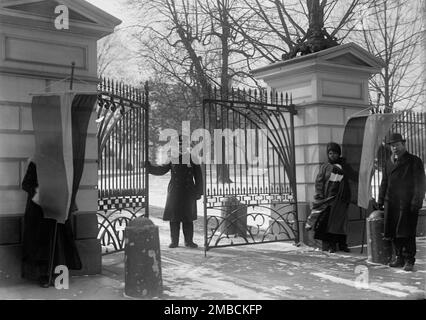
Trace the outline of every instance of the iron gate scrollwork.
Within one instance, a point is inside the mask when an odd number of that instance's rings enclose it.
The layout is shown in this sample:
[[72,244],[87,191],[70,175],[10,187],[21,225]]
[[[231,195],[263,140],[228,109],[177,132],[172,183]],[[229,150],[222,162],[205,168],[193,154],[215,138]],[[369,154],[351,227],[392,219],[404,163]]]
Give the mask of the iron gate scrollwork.
[[132,219],[142,215],[148,216],[148,175],[143,164],[147,160],[148,142],[148,112],[149,106],[147,85],[141,90],[104,78],[98,86],[97,122],[98,128],[97,136],[98,140],[98,218],[99,236],[104,254],[120,251],[124,249],[124,229]]
[[[379,189],[382,177],[382,172],[385,165],[391,155],[391,151],[387,142],[391,133],[396,132],[401,133],[403,137],[407,140],[406,145],[408,152],[417,156],[425,162],[426,162],[426,112],[403,111],[396,115],[395,119],[391,127],[377,153],[375,157],[375,163],[374,170],[371,182],[372,188],[372,197],[377,201],[378,199]],[[371,110],[371,114],[378,113],[383,113],[377,107]],[[426,205],[426,197],[424,200],[424,205]]]
[[295,107],[288,95],[254,91],[232,90],[227,99],[221,98],[222,94],[217,90],[212,90],[209,98],[203,100],[203,115],[205,132],[215,139],[211,139],[214,161],[204,164],[204,215],[205,251],[215,247],[220,247],[293,240],[297,243],[299,236],[298,227],[294,137],[294,123]]

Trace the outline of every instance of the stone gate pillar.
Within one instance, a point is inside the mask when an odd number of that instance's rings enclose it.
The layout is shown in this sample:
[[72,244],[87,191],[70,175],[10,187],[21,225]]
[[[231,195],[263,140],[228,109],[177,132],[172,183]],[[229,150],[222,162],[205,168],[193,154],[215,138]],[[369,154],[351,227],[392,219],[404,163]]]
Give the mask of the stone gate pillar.
[[[369,107],[369,88],[368,81],[371,75],[378,73],[383,66],[383,62],[353,42],[310,54],[279,62],[254,70],[253,74],[257,79],[262,80],[272,89],[278,92],[286,92],[292,95],[298,113],[295,117],[295,143],[297,187],[300,240],[312,244],[311,233],[304,232],[304,224],[310,211],[309,204],[313,200],[315,179],[320,163],[327,161],[326,150],[326,144],[331,141],[341,144],[345,125],[350,116]],[[349,224],[350,233],[348,239],[350,245],[361,242],[363,222]],[[359,217],[359,212],[357,208],[350,208],[349,220]]]
[[[71,63],[75,62],[75,77],[82,81],[74,81],[74,91],[96,91],[97,77],[97,40],[111,33],[121,21],[83,0],[29,1],[1,1],[0,6],[0,282],[5,278],[20,277],[22,229],[22,221],[26,200],[26,193],[22,191],[20,185],[26,170],[28,158],[32,156],[34,151],[34,139],[31,114],[31,93],[54,92],[62,92],[69,89],[69,81],[61,81],[70,75]],[[96,114],[93,113],[90,123],[87,141],[84,170],[76,201],[79,210],[73,222],[77,244],[83,261],[83,270],[78,273],[89,274],[99,273],[101,267],[100,244],[97,238],[97,161]],[[69,18],[68,30],[65,21],[58,24],[58,18]],[[60,24],[64,29],[57,29]]]

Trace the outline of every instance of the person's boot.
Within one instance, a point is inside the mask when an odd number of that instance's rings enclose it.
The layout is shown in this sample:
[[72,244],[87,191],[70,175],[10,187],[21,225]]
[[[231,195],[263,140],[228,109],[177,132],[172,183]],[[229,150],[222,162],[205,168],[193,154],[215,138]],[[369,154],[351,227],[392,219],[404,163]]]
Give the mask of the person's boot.
[[178,223],[170,221],[170,233],[171,243],[169,244],[169,248],[174,248],[178,247],[179,243],[180,225],[179,221]]
[[39,283],[40,287],[45,288],[49,288],[52,284],[49,280],[49,276],[40,276],[39,279]]
[[330,243],[326,241],[322,241],[322,251],[329,251],[330,247]]
[[189,242],[185,243],[185,246],[191,248],[198,248],[198,245],[195,243],[191,241],[192,242]]
[[405,271],[413,271],[414,268],[415,258],[409,257],[405,257],[405,263],[403,269]]
[[414,267],[414,263],[409,262],[407,261],[404,265],[403,270],[406,271],[413,271]]
[[169,248],[175,248],[179,246],[179,235],[176,236],[175,234],[173,235],[172,235],[171,239],[171,243],[169,244]]
[[339,244],[339,250],[344,252],[348,252],[346,253],[350,252],[350,250],[347,244]]
[[389,263],[389,266],[392,267],[396,268],[403,267],[404,267],[404,260],[401,256],[397,256],[395,260]]
[[193,242],[194,226],[192,221],[190,222],[184,222],[183,225],[183,230],[185,242],[185,246],[189,248],[198,248],[198,245]]

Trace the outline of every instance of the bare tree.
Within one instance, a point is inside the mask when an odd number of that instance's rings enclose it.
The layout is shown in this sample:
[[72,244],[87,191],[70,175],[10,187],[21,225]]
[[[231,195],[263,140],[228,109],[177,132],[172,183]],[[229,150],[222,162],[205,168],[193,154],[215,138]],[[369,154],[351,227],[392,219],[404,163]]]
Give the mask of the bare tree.
[[123,56],[122,43],[118,32],[116,32],[98,41],[97,59],[98,63],[98,77],[107,77],[112,64],[123,61]]
[[[137,13],[140,22],[135,30],[134,35],[139,45],[136,53],[153,71],[158,76],[168,82],[186,86],[192,97],[189,107],[199,106],[202,98],[207,96],[212,85],[219,86],[223,99],[228,98],[228,91],[233,83],[257,84],[254,79],[250,79],[249,71],[265,61],[274,62],[281,59],[282,53],[287,53],[297,45],[297,39],[305,37],[308,24],[308,4],[313,1],[292,0],[288,1],[272,0],[213,0],[209,1],[193,0],[127,0],[133,11]],[[324,26],[328,27],[330,36],[333,37],[338,34],[341,39],[346,37],[354,26],[355,11],[367,0],[322,0],[320,4],[324,17]],[[224,167],[221,176],[224,181],[230,180]]]
[[[400,105],[405,109],[411,109],[419,106],[420,100],[425,91],[425,82],[422,73],[421,59],[425,56],[421,51],[421,17],[422,11],[421,0],[405,2],[401,0],[375,0],[371,1],[361,0],[330,1],[321,0],[319,4],[323,12],[324,26],[331,37],[337,37],[339,42],[348,41],[355,41],[373,54],[383,59],[386,65],[381,74],[371,80],[371,85],[379,94],[377,104],[384,105],[391,109],[396,105]],[[244,24],[233,21],[233,27],[250,42],[256,52],[256,56],[272,63],[280,59],[283,54],[287,54],[296,48],[299,40],[305,38],[309,19],[308,7],[311,1],[292,0],[288,1],[272,0],[263,1],[257,0],[244,0],[245,5],[252,14],[251,18],[246,20]],[[257,66],[254,58],[250,63],[250,67]]]
[[[221,90],[222,98],[227,99],[231,83],[242,81],[249,76],[248,61],[254,56],[254,51],[246,50],[247,40],[239,35],[236,29],[232,28],[231,21],[239,21],[246,18],[245,13],[241,11],[240,0],[191,1],[183,0],[171,0],[139,1],[129,0],[128,3],[142,15],[141,19],[142,23],[135,34],[136,39],[140,42],[139,56],[149,63],[154,71],[168,81],[185,85],[192,92],[193,102],[190,106],[199,106],[203,97],[207,97],[212,86],[218,86]],[[229,174],[226,166],[221,166],[219,177],[220,181],[229,182]]]
[[395,108],[409,110],[418,107],[425,92],[425,84],[422,69],[422,60],[424,55],[421,44],[422,38],[421,11],[421,1],[381,0],[376,0],[371,2],[369,9],[365,11],[361,20],[361,28],[352,30],[350,38],[384,61],[385,65],[380,74],[372,78],[370,83],[375,93],[371,98],[374,104],[383,107],[388,111]]
[[141,23],[134,34],[140,44],[138,53],[156,72],[168,76],[170,80],[186,84],[201,96],[206,96],[211,85],[220,86],[225,92],[231,82],[241,82],[249,76],[247,65],[255,53],[246,49],[247,41],[239,35],[231,25],[232,21],[244,19],[244,13],[240,12],[239,0],[192,1],[182,0],[167,0],[141,1],[129,0],[128,2],[140,16]]
[[136,86],[145,81],[149,77],[140,71],[141,67],[137,59],[133,53],[134,47],[134,42],[130,37],[128,30],[131,30],[133,26],[127,26],[116,30],[114,33],[98,41],[97,45],[98,47],[97,53],[98,63],[98,76],[104,78],[109,78],[126,82]]
[[[134,34],[140,45],[137,53],[155,72],[163,75],[174,81],[185,84],[200,96],[206,96],[210,85],[218,85],[226,96],[231,83],[258,84],[250,76],[249,71],[262,63],[279,61],[282,55],[287,53],[297,45],[297,41],[305,36],[308,24],[308,12],[307,7],[310,1],[294,0],[287,1],[275,0],[214,0],[210,1],[192,0],[128,0],[127,2],[138,15],[141,22]],[[320,5],[324,15],[324,25],[329,31],[331,37],[337,36],[343,40],[355,26],[355,13],[368,0],[321,0]]]
[[[256,53],[256,57],[260,57],[271,63],[280,60],[283,55],[287,54],[297,46],[298,42],[305,37],[308,29],[309,14],[308,5],[310,5],[310,0],[305,1],[297,0],[284,1],[278,0],[269,0],[265,1],[255,0],[243,0],[246,10],[251,13],[250,18],[241,23],[237,21],[232,21],[235,29],[244,37],[249,41]],[[369,1],[363,0],[330,0],[332,1],[322,0],[320,3],[320,8],[323,13],[324,26],[328,31],[331,38],[337,37],[340,41],[344,40],[355,26],[357,11]]]
[[[426,84],[426,53],[425,55],[426,49],[426,0],[423,0],[423,14],[422,18],[423,24],[423,31],[422,29],[423,35],[423,40],[422,38],[423,44],[423,55],[422,53],[423,61],[422,59],[423,67],[423,84]],[[423,95],[423,108],[421,108],[422,112],[426,112],[426,90],[424,90]]]

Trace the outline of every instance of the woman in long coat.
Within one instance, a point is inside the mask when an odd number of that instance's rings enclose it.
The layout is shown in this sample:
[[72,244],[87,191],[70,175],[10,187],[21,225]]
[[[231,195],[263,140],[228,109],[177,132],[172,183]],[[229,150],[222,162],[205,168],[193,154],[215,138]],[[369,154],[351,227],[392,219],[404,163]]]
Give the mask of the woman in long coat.
[[320,212],[314,226],[314,238],[322,241],[322,249],[325,251],[335,252],[338,246],[341,251],[350,252],[346,242],[348,216],[347,212],[350,200],[350,191],[348,183],[349,177],[353,178],[355,174],[341,156],[341,149],[338,144],[331,142],[327,146],[327,150],[328,162],[321,165],[315,183],[315,194],[312,209],[316,212]]
[[[171,243],[168,247],[173,248],[178,247],[179,241],[180,225],[182,222],[183,231],[185,242],[185,246],[195,248],[198,246],[193,242],[193,221],[197,219],[197,206],[196,201],[201,198],[203,191],[203,183],[201,166],[193,162],[188,154],[189,164],[182,163],[185,158],[180,151],[179,158],[164,165],[160,166],[151,165],[148,161],[147,168],[149,173],[155,175],[164,175],[171,170],[171,178],[168,187],[166,204],[163,215],[163,220],[170,221]],[[181,138],[179,139],[180,150],[181,152]]]
[[[36,164],[31,160],[22,183],[22,189],[28,193],[24,219],[23,245],[22,268],[22,277],[31,280],[39,281],[40,286],[45,287],[52,285],[50,281],[54,271],[54,266],[61,265],[65,265],[69,269],[78,270],[82,268],[81,261],[74,240],[70,219],[65,222],[65,224],[57,223],[56,220],[44,218],[43,210],[37,203],[37,195],[38,185]],[[56,226],[56,242],[54,246],[55,224]],[[56,252],[51,255],[54,247]]]

